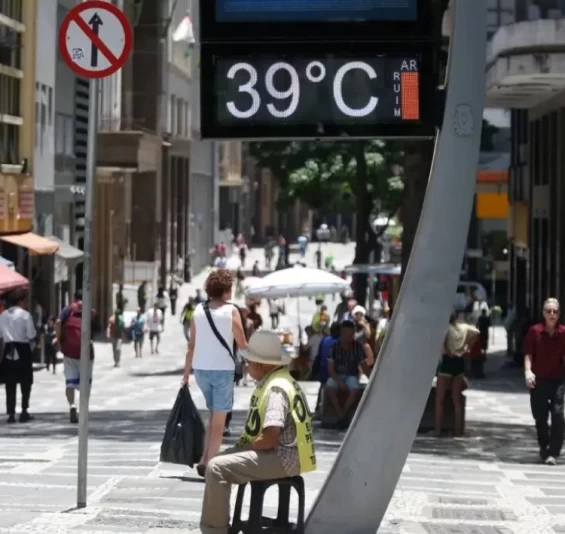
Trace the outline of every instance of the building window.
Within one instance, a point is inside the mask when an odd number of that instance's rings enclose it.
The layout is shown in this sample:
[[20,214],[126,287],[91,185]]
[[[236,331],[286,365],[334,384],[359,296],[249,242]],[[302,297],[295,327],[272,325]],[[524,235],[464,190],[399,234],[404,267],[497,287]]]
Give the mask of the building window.
[[176,130],[176,97],[172,94],[170,99],[171,103],[171,117],[170,132],[172,135],[176,135],[177,131]]
[[20,109],[20,80],[0,73],[0,114],[4,114],[19,117],[21,116]]
[[184,124],[183,116],[184,108],[182,99],[177,99],[176,118],[176,130],[175,132],[179,137],[183,135],[184,129]]
[[48,98],[47,107],[48,125],[51,126],[53,125],[53,91],[52,87],[48,87]]
[[11,124],[1,123],[0,121],[0,164],[19,164],[19,127]]
[[11,19],[19,22],[23,22],[22,17],[22,12],[23,0],[0,0],[0,13]]
[[[22,70],[21,69],[21,57],[22,37],[20,33],[9,27],[4,25],[0,25],[0,64]],[[0,0],[0,6],[2,1]]]
[[55,116],[55,154],[59,156],[65,156],[70,157],[74,156],[74,117],[58,113]]
[[185,128],[184,135],[186,138],[190,137],[191,120],[191,116],[190,115],[191,111],[190,106],[188,102],[185,102],[184,105]]

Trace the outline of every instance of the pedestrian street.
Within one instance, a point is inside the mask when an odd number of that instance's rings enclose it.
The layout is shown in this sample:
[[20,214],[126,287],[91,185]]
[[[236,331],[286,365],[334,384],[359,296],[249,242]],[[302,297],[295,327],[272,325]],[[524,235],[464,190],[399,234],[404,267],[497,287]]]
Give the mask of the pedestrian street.
[[[123,346],[122,367],[114,370],[110,344],[97,343],[90,420],[88,508],[76,511],[77,426],[69,424],[61,366],[56,376],[44,370],[36,371],[30,409],[37,419],[29,425],[8,425],[0,419],[0,533],[18,534],[29,533],[62,534],[113,533],[168,534],[197,531],[204,482],[188,467],[159,464],[159,453],[166,420],[177,393],[183,368],[186,345],[178,318],[168,316],[159,355],[150,355],[147,346],[143,359],[134,359],[132,345]],[[555,534],[565,531],[565,466],[552,467],[536,464],[537,450],[527,395],[520,372],[502,368],[503,358],[493,356],[487,366],[487,380],[472,383],[467,395],[467,438],[438,440],[426,435],[417,438],[379,534]],[[315,428],[319,470],[306,476],[306,506],[310,508],[333,463],[345,432]],[[251,387],[236,387],[233,435],[224,442],[232,445],[242,428]],[[317,383],[303,383],[312,409],[316,401]],[[265,514],[275,514],[276,490],[267,493]],[[504,347],[504,332],[498,327],[492,350],[499,351]],[[190,389],[199,408],[204,409],[203,397],[195,384]],[[306,299],[300,311],[307,318],[314,310],[314,302]],[[284,321],[296,322],[291,302]],[[195,288],[187,285],[180,294],[185,296]],[[4,404],[4,391],[0,389],[0,403]],[[202,276],[194,281],[202,284]]]

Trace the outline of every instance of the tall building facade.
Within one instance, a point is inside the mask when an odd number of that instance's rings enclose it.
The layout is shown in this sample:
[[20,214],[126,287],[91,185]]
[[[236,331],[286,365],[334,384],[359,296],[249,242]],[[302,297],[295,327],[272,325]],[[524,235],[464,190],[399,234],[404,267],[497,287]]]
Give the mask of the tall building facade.
[[165,47],[164,52],[165,56],[163,77],[165,82],[162,93],[162,110],[166,110],[162,116],[164,137],[163,154],[163,169],[162,212],[168,214],[163,219],[161,225],[161,241],[168,245],[161,248],[161,283],[165,283],[167,272],[175,271],[178,264],[178,258],[186,259],[188,251],[189,200],[191,129],[191,96],[193,40],[191,10],[191,0],[167,0],[162,3],[164,27],[163,31]]
[[[193,270],[196,271],[209,263],[210,259],[209,251],[212,245],[220,240],[219,223],[219,165],[217,144],[213,142],[200,140],[200,72],[198,59],[199,54],[197,45],[191,57],[192,75],[191,124],[192,128],[191,155],[191,172],[189,194],[190,202],[189,225],[189,251]],[[198,23],[199,17],[198,0],[192,0],[191,11],[191,18],[193,22],[196,41],[198,43],[199,38]]]
[[511,151],[509,181],[510,211],[508,229],[510,260],[510,279],[508,299],[516,308],[519,319],[539,317],[544,300],[550,296],[565,300],[565,285],[561,276],[565,271],[565,239],[562,213],[565,202],[565,190],[562,185],[565,174],[565,163],[561,155],[565,146],[565,57],[562,50],[565,39],[565,2],[561,0],[543,0],[533,3],[519,0],[516,9],[516,23],[500,28],[490,40],[487,62],[487,103],[511,110]]
[[[38,13],[37,0],[12,0],[0,3],[0,102],[0,252],[3,264],[7,260],[28,279],[30,289],[29,296],[43,301],[47,296],[40,277],[49,272],[54,261],[54,254],[60,248],[58,244],[37,234],[37,221],[35,203],[35,173],[41,166],[41,160],[36,161],[35,139],[36,135],[36,115],[41,121],[41,112],[53,107],[53,92],[45,85],[44,95],[38,95],[36,87],[36,25]],[[42,109],[36,105],[38,96],[46,103]],[[45,175],[41,173],[39,184],[43,188]],[[53,82],[52,77],[48,81],[52,90]],[[50,123],[45,112],[46,124]]]
[[34,145],[35,123],[35,47],[36,0],[17,0],[0,4],[0,78],[0,235],[13,234],[32,231],[34,223]]
[[76,3],[72,0],[37,0],[35,86],[35,165],[37,169],[35,183],[35,229],[37,233],[58,243],[60,248],[53,261],[43,261],[35,277],[42,288],[37,298],[48,312],[53,313],[71,299],[76,287],[81,284],[84,228],[84,200],[86,172],[86,136],[88,125],[88,81],[77,77],[63,61],[58,51],[58,29],[67,13]]

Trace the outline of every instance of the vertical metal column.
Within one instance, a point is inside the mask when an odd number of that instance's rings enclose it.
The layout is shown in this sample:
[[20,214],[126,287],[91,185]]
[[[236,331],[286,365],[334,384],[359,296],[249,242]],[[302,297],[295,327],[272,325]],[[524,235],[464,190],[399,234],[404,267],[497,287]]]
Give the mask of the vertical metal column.
[[437,141],[429,184],[410,260],[391,323],[388,329],[379,361],[333,467],[308,517],[306,529],[307,534],[325,534],[329,532],[346,532],[350,534],[374,534],[380,526],[411,448],[431,386],[455,293],[465,246],[475,187],[485,93],[486,29],[486,0],[459,0],[455,7],[455,23],[452,35],[447,82],[448,89],[443,125]]
[[98,114],[99,80],[90,80],[88,122],[86,183],[85,206],[84,251],[82,318],[80,376],[79,435],[78,466],[77,507],[81,508],[86,507],[87,501],[88,432],[88,425],[91,372],[91,352],[92,286],[93,213],[96,180],[97,128]]

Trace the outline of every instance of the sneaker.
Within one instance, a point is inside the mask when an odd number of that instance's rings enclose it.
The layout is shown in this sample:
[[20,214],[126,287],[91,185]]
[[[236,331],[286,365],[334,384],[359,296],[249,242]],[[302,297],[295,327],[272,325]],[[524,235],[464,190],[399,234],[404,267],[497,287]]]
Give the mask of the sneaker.
[[223,437],[230,437],[232,434],[231,429],[227,427],[226,427],[223,432]]
[[35,418],[26,411],[27,412],[22,412],[19,417],[19,422],[21,423],[25,423],[33,421]]
[[16,423],[16,419],[14,415],[10,415],[7,422],[8,424],[12,424]]
[[545,459],[545,464],[553,466],[557,464],[556,458],[552,456],[548,456],[546,460]]
[[78,415],[77,408],[74,406],[73,405],[70,409],[70,423],[77,424],[78,422]]

